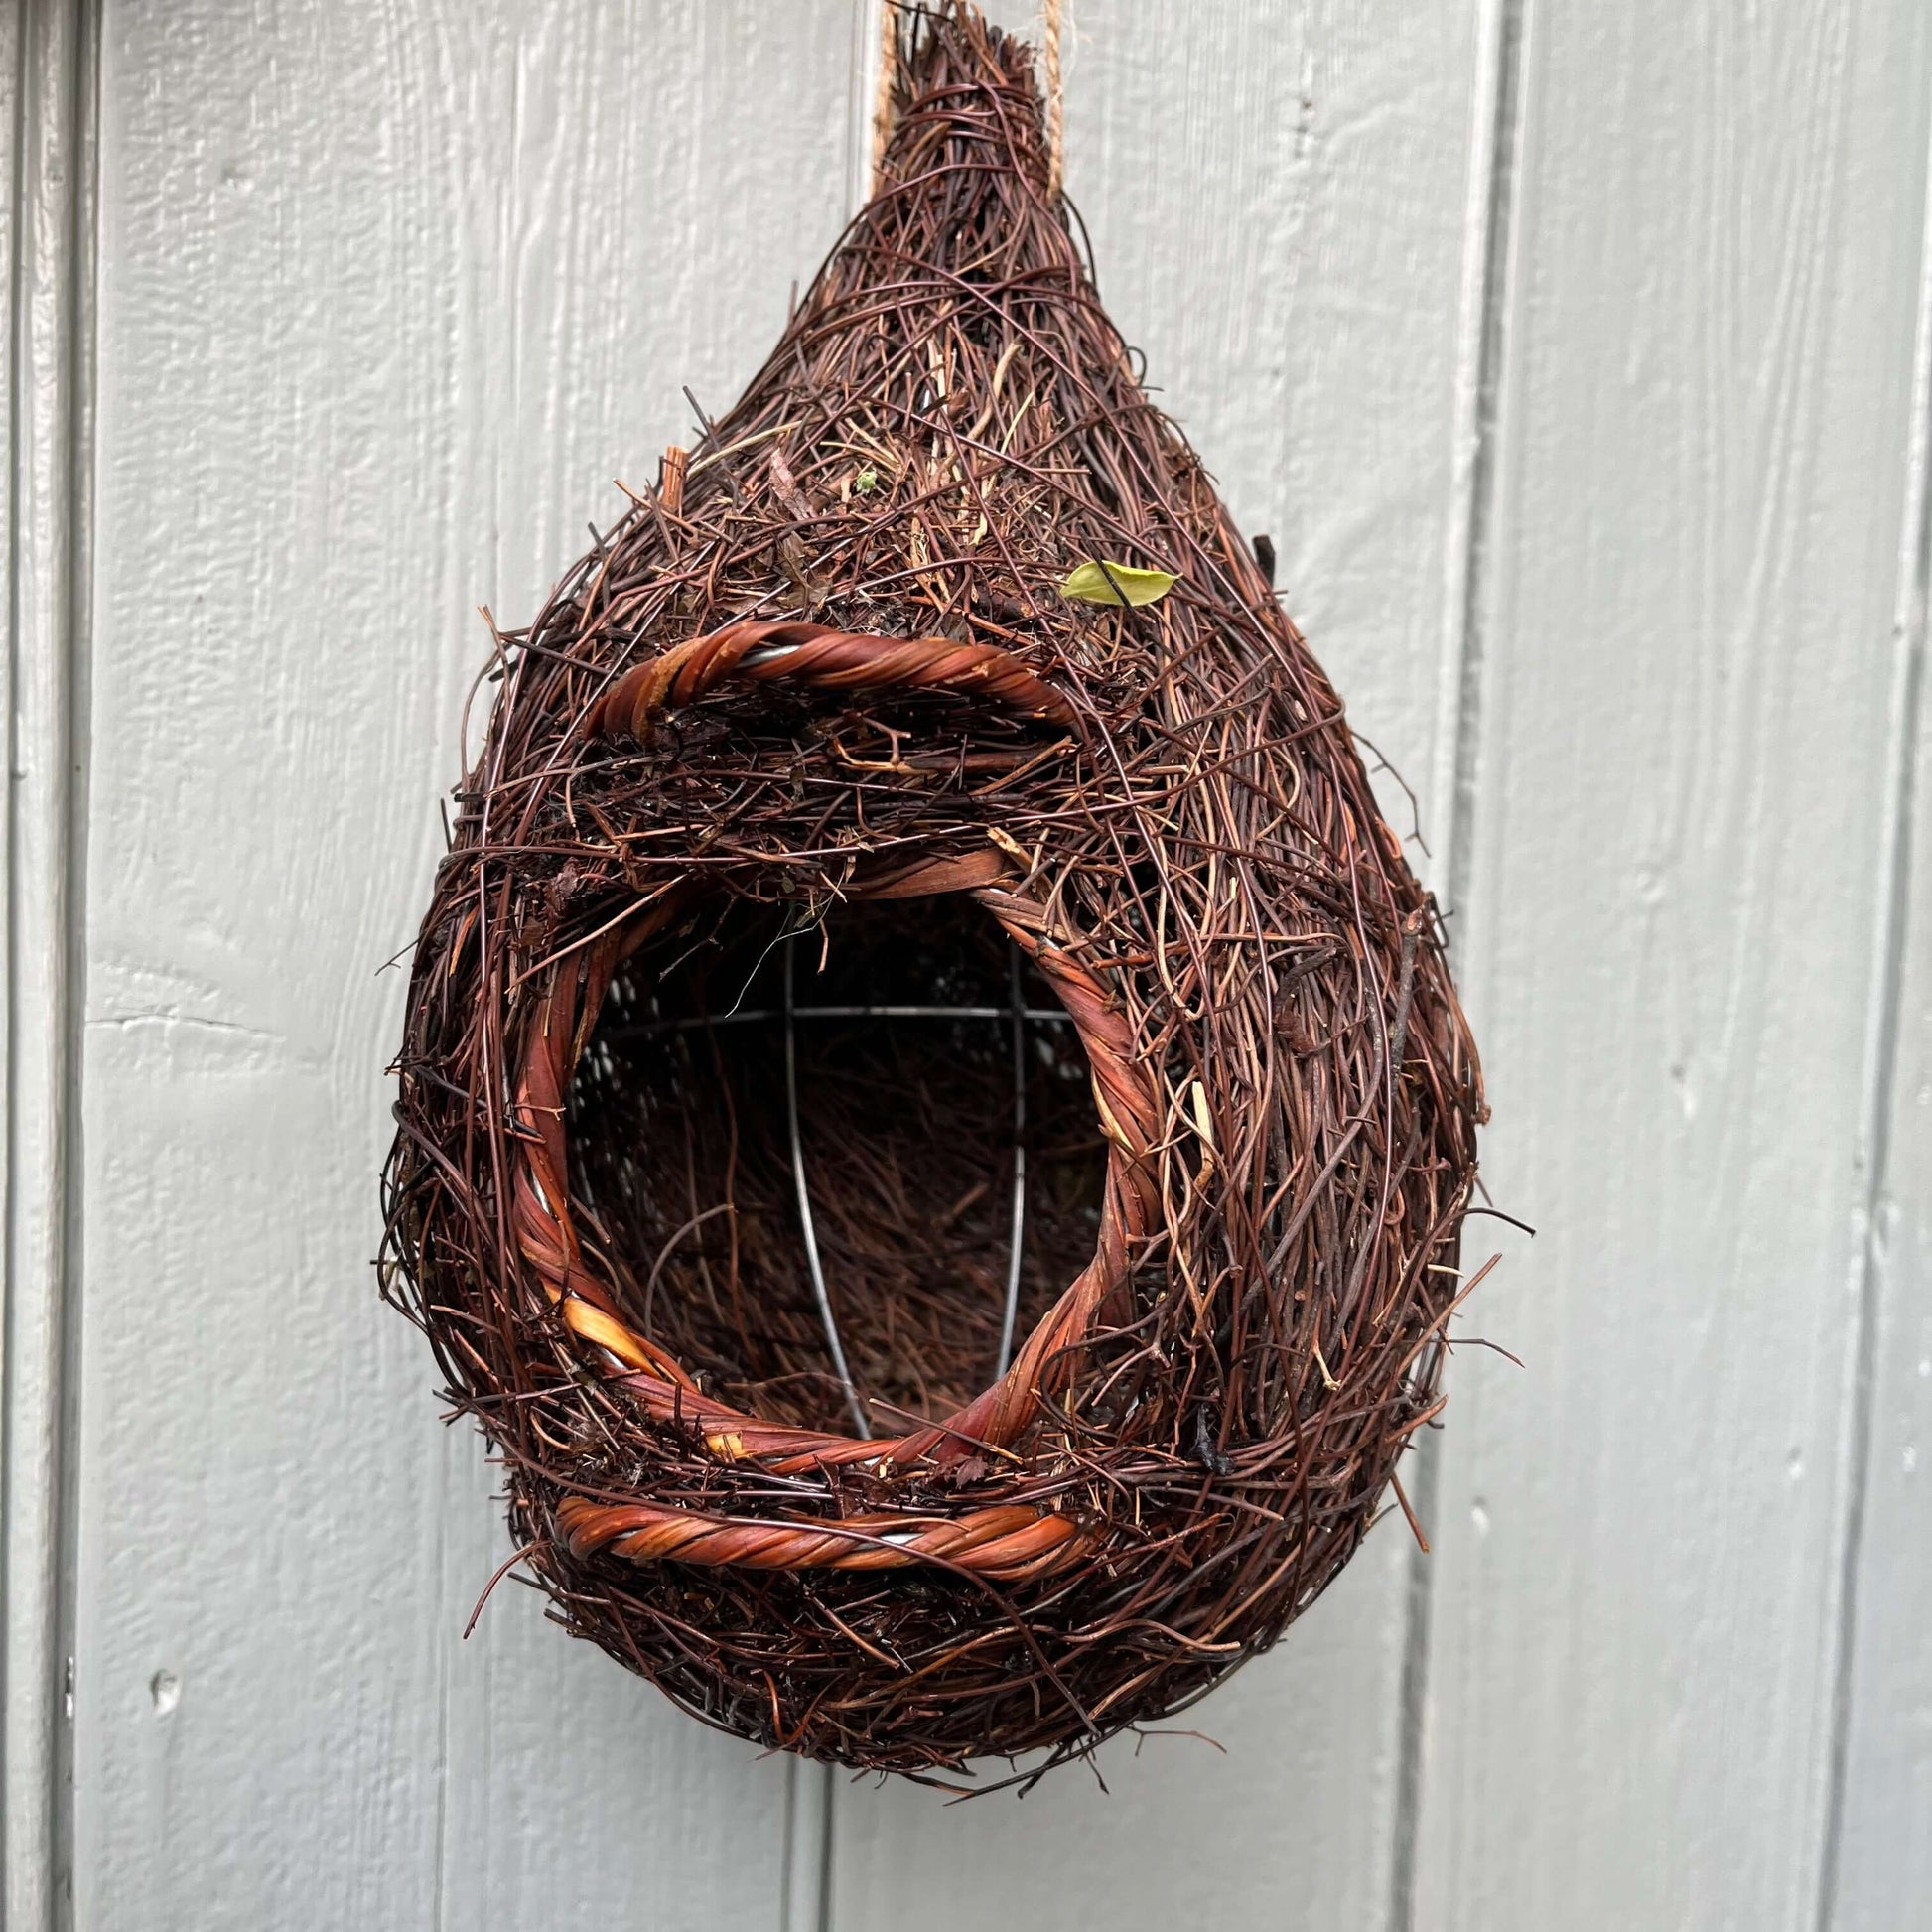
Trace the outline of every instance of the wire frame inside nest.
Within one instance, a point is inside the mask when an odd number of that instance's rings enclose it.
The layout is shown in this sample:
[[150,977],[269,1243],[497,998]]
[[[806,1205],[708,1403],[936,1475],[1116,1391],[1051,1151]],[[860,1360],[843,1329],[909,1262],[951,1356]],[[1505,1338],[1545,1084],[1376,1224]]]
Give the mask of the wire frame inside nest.
[[[771,942],[763,922],[739,913],[678,972],[620,972],[572,1083],[566,1112],[580,1195],[611,1233],[611,1260],[643,1328],[719,1394],[744,1409],[813,1427],[853,1425],[870,1437],[894,1420],[937,1420],[1007,1373],[1015,1348],[1096,1248],[1107,1148],[1087,1094],[1086,1062],[1070,1018],[1023,952],[972,904],[946,899],[845,908],[806,934]],[[647,1147],[672,1157],[670,1169],[638,1159]]]
[[[1432,1415],[1482,1102],[1431,906],[1380,816],[1338,703],[1179,436],[1146,400],[1053,192],[1028,52],[955,5],[906,16],[896,117],[876,196],[818,277],[761,374],[503,645],[498,691],[417,953],[403,1055],[384,1275],[504,1461],[517,1543],[562,1619],[713,1724],[769,1744],[915,1776],[1039,1747],[1060,1758],[1186,1703],[1277,1637],[1357,1547],[1416,1429]],[[1158,604],[1070,602],[1058,588],[1079,564],[1174,577]]]

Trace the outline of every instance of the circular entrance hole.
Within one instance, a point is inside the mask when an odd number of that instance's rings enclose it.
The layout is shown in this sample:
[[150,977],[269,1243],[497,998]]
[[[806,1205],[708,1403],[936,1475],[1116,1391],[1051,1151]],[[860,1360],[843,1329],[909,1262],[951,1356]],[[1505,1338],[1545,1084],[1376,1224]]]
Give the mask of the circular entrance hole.
[[[626,1322],[677,1358],[708,1393],[770,1421],[848,1433],[856,1427],[813,1287],[794,1165],[790,1099],[797,1095],[797,1142],[830,1310],[869,1430],[888,1435],[952,1412],[997,1379],[1015,1231],[1016,1145],[1024,1149],[1015,1348],[1095,1252],[1107,1161],[1082,1044],[1045,982],[970,897],[951,896],[835,907],[822,923],[791,935],[786,908],[733,905],[652,944],[619,970],[569,1089],[567,1112],[578,1234],[605,1261]],[[786,967],[790,966],[795,1088],[786,1076]],[[1025,1120],[1016,1140],[1016,1084]]]

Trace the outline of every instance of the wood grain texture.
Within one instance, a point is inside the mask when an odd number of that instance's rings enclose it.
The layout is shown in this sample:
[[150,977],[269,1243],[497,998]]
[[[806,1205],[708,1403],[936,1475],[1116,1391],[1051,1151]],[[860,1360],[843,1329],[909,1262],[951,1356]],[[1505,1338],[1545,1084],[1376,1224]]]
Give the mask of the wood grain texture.
[[845,217],[851,7],[734,5],[206,4],[112,6],[105,45],[99,629],[89,889],[77,1817],[80,1924],[135,1928],[777,1924],[788,1768],[709,1735],[622,1672],[543,1625],[531,1595],[506,1584],[468,1646],[457,1635],[505,1542],[474,1436],[439,1432],[420,1340],[376,1303],[369,1269],[401,978],[375,969],[412,935],[438,846],[436,798],[457,774],[457,713],[487,648],[477,603],[518,621],[620,500],[609,479],[653,463],[690,420],[678,384],[720,401],[748,377],[782,324],[788,284]]
[[[1241,528],[1274,535],[1284,598],[1339,684],[1356,725],[1416,779],[1437,761],[1438,677],[1455,608],[1446,591],[1446,557],[1453,547],[1467,187],[1479,51],[1473,5],[1411,14],[1398,31],[1346,4],[1175,11],[1137,0],[1069,6],[1067,183],[1092,231],[1102,296],[1131,341],[1146,350],[1150,380],[1215,472]],[[1121,1741],[1100,1758],[1110,1797],[1082,1772],[1063,1772],[1023,1802],[1001,1795],[949,1810],[913,1788],[839,1787],[833,1834],[832,1923],[842,1932],[894,1927],[1204,1924],[1370,1928],[1387,1922],[1397,1808],[1407,1540],[1399,1520],[1383,1524],[1348,1572],[1281,1646],[1176,1725],[1211,1736]],[[1031,32],[1036,10],[1012,4],[994,16]]]
[[1542,1228],[1485,1295],[1480,1327],[1524,1355],[1526,1371],[1474,1353],[1456,1363],[1433,1578],[1417,1925],[1448,1928],[1813,1926],[1829,1814],[1842,1545],[1851,1511],[1868,1032],[1884,869],[1894,582],[1908,445],[1926,143],[1927,18],[1917,5],[1797,5],[1745,14],[1647,5],[1528,11],[1520,197],[1506,310],[1497,477],[1476,666],[1481,704],[1463,967],[1496,1107],[1484,1168],[1495,1198]]

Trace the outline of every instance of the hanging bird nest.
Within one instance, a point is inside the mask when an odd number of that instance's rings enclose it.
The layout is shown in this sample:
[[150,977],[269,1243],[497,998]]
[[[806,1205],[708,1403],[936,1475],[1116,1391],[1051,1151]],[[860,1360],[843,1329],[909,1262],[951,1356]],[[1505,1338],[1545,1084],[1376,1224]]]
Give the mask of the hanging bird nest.
[[953,3],[903,16],[894,118],[874,198],[825,265],[756,381],[570,571],[528,631],[500,636],[494,706],[415,955],[386,1196],[385,1287],[426,1330],[456,1403],[478,1418],[505,1471],[513,1537],[561,1620],[718,1727],[817,1758],[919,1775],[1041,1748],[1060,1760],[1192,1700],[1279,1636],[1360,1544],[1436,1392],[1482,1109],[1477,1068],[1430,902],[1381,817],[1339,704],[1180,435],[1148,401],[1053,192],[1030,51]]

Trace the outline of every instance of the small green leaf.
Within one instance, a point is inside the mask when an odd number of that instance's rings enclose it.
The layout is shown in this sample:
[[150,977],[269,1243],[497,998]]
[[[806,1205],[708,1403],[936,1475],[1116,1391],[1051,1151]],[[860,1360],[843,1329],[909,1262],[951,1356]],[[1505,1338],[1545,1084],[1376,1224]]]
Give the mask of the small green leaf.
[[855,480],[855,487],[858,493],[865,495],[872,493],[877,487],[879,479],[877,472],[868,466],[860,471]]
[[1061,594],[1071,600],[1116,607],[1124,603],[1138,607],[1153,604],[1166,595],[1177,580],[1173,574],[1159,570],[1134,567],[1111,561],[1089,561],[1078,564],[1060,584]]

